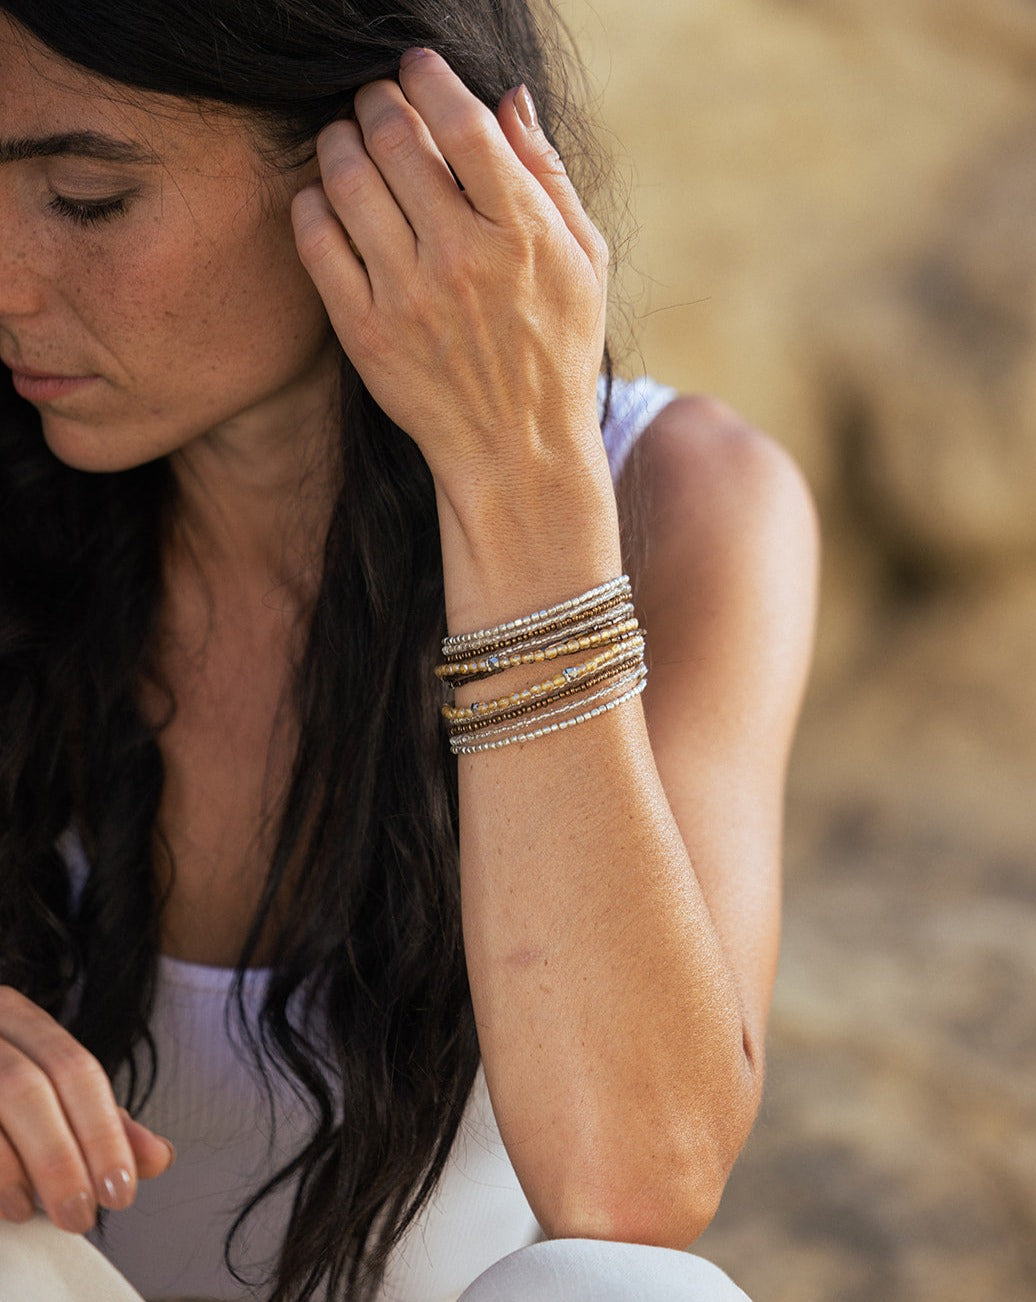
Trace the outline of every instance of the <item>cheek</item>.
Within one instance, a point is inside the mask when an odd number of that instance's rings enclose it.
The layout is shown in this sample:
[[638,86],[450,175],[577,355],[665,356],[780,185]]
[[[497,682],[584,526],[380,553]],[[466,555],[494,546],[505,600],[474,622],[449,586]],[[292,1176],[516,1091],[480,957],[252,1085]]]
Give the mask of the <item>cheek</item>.
[[330,328],[320,297],[296,255],[289,218],[250,219],[208,226],[203,235],[195,222],[173,232],[167,228],[122,250],[118,261],[93,260],[88,281],[79,280],[83,297],[100,306],[108,323],[104,341],[128,384],[148,387],[158,407],[188,391],[201,401],[213,385],[226,400],[262,384],[285,378],[325,342]]

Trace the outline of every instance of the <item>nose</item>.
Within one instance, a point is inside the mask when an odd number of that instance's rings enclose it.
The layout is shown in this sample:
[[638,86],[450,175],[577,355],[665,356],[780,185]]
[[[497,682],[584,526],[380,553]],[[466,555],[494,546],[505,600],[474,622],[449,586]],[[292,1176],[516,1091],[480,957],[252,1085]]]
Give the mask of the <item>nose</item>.
[[45,286],[40,254],[40,235],[37,231],[34,239],[28,220],[21,214],[9,181],[0,173],[0,325],[6,320],[35,315],[42,305]]

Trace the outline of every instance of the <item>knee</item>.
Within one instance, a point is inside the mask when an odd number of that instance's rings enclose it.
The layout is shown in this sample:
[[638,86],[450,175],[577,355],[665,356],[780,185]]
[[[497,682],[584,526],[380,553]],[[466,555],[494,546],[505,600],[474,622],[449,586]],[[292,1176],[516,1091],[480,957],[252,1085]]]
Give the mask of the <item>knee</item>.
[[717,1267],[699,1257],[672,1249],[596,1240],[561,1239],[538,1243],[511,1253],[477,1278],[457,1302],[748,1302],[747,1296]]
[[0,1223],[0,1301],[31,1299],[35,1302],[141,1302],[141,1298],[83,1237],[58,1229],[41,1214],[25,1224]]

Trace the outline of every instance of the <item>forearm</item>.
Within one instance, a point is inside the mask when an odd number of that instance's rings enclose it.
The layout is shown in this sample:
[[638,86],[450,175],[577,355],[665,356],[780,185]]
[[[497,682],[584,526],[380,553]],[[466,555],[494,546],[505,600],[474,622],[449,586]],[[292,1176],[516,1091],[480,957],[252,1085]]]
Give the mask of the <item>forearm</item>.
[[[530,743],[460,758],[462,890],[466,949],[484,1063],[501,1131],[534,1208],[549,1232],[688,1242],[705,1224],[754,1113],[758,1082],[747,1059],[740,996],[651,756],[641,705],[633,700],[611,713]],[[447,504],[440,502],[450,627],[455,632],[526,612],[590,587],[621,570],[613,497],[591,468],[576,493],[533,493],[523,502],[493,504],[484,493],[463,527]],[[514,670],[491,683],[506,691],[531,680]],[[475,546],[477,511],[483,511],[483,546]],[[532,501],[550,503],[541,518]]]
[[[490,1089],[506,1143],[535,1209],[552,1233],[594,1232],[677,1242],[697,1230],[747,1129],[757,1094],[757,1049],[772,970],[776,795],[801,653],[788,674],[770,671],[770,607],[755,585],[767,567],[735,560],[757,530],[731,505],[678,555],[698,571],[708,613],[692,646],[683,633],[698,618],[679,567],[668,595],[652,612],[668,625],[661,659],[670,662],[662,691],[650,704],[652,750],[637,701],[538,741],[460,757],[462,899],[473,995]],[[374,400],[419,445],[438,488],[448,623],[456,633],[512,618],[596,586],[621,572],[614,497],[594,416],[606,316],[607,244],[589,219],[550,141],[510,92],[493,115],[435,54],[403,60],[397,81],[381,80],[356,95],[356,121],[334,122],[317,141],[323,186],[304,188],[293,205],[299,249],[343,347]],[[716,547],[731,561],[734,581],[713,592]],[[728,791],[741,803],[750,837],[728,809]]]

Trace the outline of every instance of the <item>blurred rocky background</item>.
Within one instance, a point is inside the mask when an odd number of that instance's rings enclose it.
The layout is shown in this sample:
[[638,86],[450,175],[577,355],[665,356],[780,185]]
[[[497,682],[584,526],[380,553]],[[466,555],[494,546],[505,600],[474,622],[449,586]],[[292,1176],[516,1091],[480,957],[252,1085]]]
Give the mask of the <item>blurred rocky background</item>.
[[716,392],[794,450],[815,489],[827,545],[818,660],[790,780],[785,944],[775,1005],[767,1104],[717,1220],[700,1244],[759,1302],[1024,1302],[1036,1299],[1036,0],[562,0],[562,12],[589,64],[599,110],[632,185],[631,206],[640,228],[621,285],[648,371],[685,389]]

